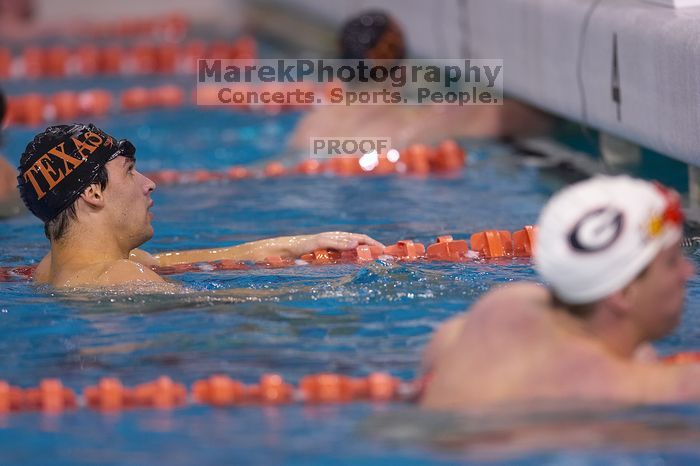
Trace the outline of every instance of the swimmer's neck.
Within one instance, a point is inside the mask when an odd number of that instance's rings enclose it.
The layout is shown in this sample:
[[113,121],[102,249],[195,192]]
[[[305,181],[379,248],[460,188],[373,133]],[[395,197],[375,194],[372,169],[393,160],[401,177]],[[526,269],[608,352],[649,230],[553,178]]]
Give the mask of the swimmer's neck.
[[647,341],[638,335],[631,323],[622,321],[614,313],[610,313],[603,309],[595,311],[592,316],[585,318],[576,317],[562,308],[555,308],[555,317],[561,329],[578,337],[589,341],[592,345],[600,347],[606,352],[618,358],[629,360],[633,359],[639,349]]
[[62,268],[78,268],[100,263],[107,263],[129,258],[132,247],[124,241],[120,241],[120,236],[118,232],[105,232],[96,225],[85,225],[77,224],[66,233],[66,237],[51,243],[51,274],[55,276]]

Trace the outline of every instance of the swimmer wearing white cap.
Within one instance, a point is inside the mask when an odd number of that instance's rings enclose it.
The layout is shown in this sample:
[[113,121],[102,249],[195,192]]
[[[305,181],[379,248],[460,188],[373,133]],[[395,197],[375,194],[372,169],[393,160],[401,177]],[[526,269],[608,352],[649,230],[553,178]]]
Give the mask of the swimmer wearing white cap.
[[684,301],[686,281],[695,273],[692,264],[683,256],[681,245],[683,215],[678,194],[660,185],[624,176],[599,176],[564,189],[550,200],[540,216],[534,255],[535,268],[548,287],[525,283],[514,284],[488,292],[465,314],[451,320],[437,331],[425,352],[424,367],[428,375],[422,402],[423,406],[436,409],[483,408],[539,403],[576,402],[662,403],[700,399],[700,364],[669,366],[658,362],[650,342],[666,335],[679,324]]

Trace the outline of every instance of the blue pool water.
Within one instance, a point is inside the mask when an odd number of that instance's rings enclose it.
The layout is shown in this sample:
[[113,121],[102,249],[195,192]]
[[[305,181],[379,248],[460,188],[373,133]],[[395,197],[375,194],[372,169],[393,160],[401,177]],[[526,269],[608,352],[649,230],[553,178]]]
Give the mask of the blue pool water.
[[[435,326],[468,307],[482,292],[499,283],[535,278],[529,261],[504,263],[383,263],[181,274],[174,277],[193,290],[181,295],[60,294],[22,282],[0,283],[0,377],[20,386],[35,385],[43,377],[60,377],[66,385],[78,390],[105,376],[116,376],[129,386],[164,374],[189,385],[195,380],[219,372],[252,384],[264,372],[277,372],[293,383],[308,373],[330,371],[356,376],[384,370],[407,381],[416,376],[422,350]],[[171,411],[133,410],[110,416],[83,409],[53,417],[31,412],[0,418],[0,464],[443,464],[494,457],[523,464],[696,464],[699,455],[700,411],[697,406],[633,409],[520,424],[511,421],[494,426],[484,419],[445,420],[402,404],[353,403],[348,405],[215,408],[191,406]],[[522,165],[508,146],[492,142],[464,141],[470,153],[469,167],[457,177],[377,178],[292,177],[161,187],[154,192],[155,237],[143,247],[150,252],[229,245],[271,236],[337,230],[359,231],[387,243],[406,238],[428,243],[443,233],[463,238],[476,231],[493,228],[515,230],[534,222],[544,200],[563,184],[559,175]],[[299,114],[267,116],[188,108],[178,111],[145,113],[96,122],[115,136],[130,138],[136,146],[140,170],[215,168],[297,156],[282,149]],[[31,216],[0,221],[0,266],[36,263],[48,249],[40,223]],[[689,302],[681,329],[658,344],[662,353],[700,347],[700,282],[694,278],[689,285]],[[4,152],[15,162],[34,129],[12,129]],[[522,451],[512,446],[522,433],[535,434],[543,429],[552,441]],[[604,432],[599,439],[577,442],[554,434]]]

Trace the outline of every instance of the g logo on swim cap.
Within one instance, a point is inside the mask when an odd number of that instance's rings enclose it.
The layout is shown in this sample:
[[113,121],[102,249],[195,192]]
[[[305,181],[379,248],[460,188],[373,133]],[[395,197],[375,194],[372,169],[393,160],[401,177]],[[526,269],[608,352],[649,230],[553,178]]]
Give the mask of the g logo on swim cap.
[[590,212],[585,215],[576,223],[568,237],[570,245],[575,251],[585,253],[592,253],[601,251],[612,245],[621,234],[623,226],[623,214],[620,210],[609,207],[603,207]]

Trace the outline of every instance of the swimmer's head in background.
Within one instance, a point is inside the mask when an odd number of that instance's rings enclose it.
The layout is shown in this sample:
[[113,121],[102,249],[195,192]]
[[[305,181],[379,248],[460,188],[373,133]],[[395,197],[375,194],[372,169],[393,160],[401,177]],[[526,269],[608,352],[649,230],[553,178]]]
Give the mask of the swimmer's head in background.
[[405,58],[406,50],[403,34],[398,24],[386,14],[380,11],[366,11],[350,19],[343,25],[340,35],[341,59],[368,59],[401,60]]
[[572,305],[593,303],[625,287],[637,277],[662,249],[670,246],[682,237],[683,219],[679,194],[661,185],[625,176],[598,176],[566,188],[551,198],[540,215],[534,253],[534,263],[537,271],[559,299]]
[[94,182],[101,169],[111,160],[118,156],[135,157],[135,147],[127,140],[118,141],[92,124],[54,125],[36,136],[27,146],[20,160],[18,183],[20,194],[27,208],[36,216],[46,223],[53,219],[74,202],[88,186]]

